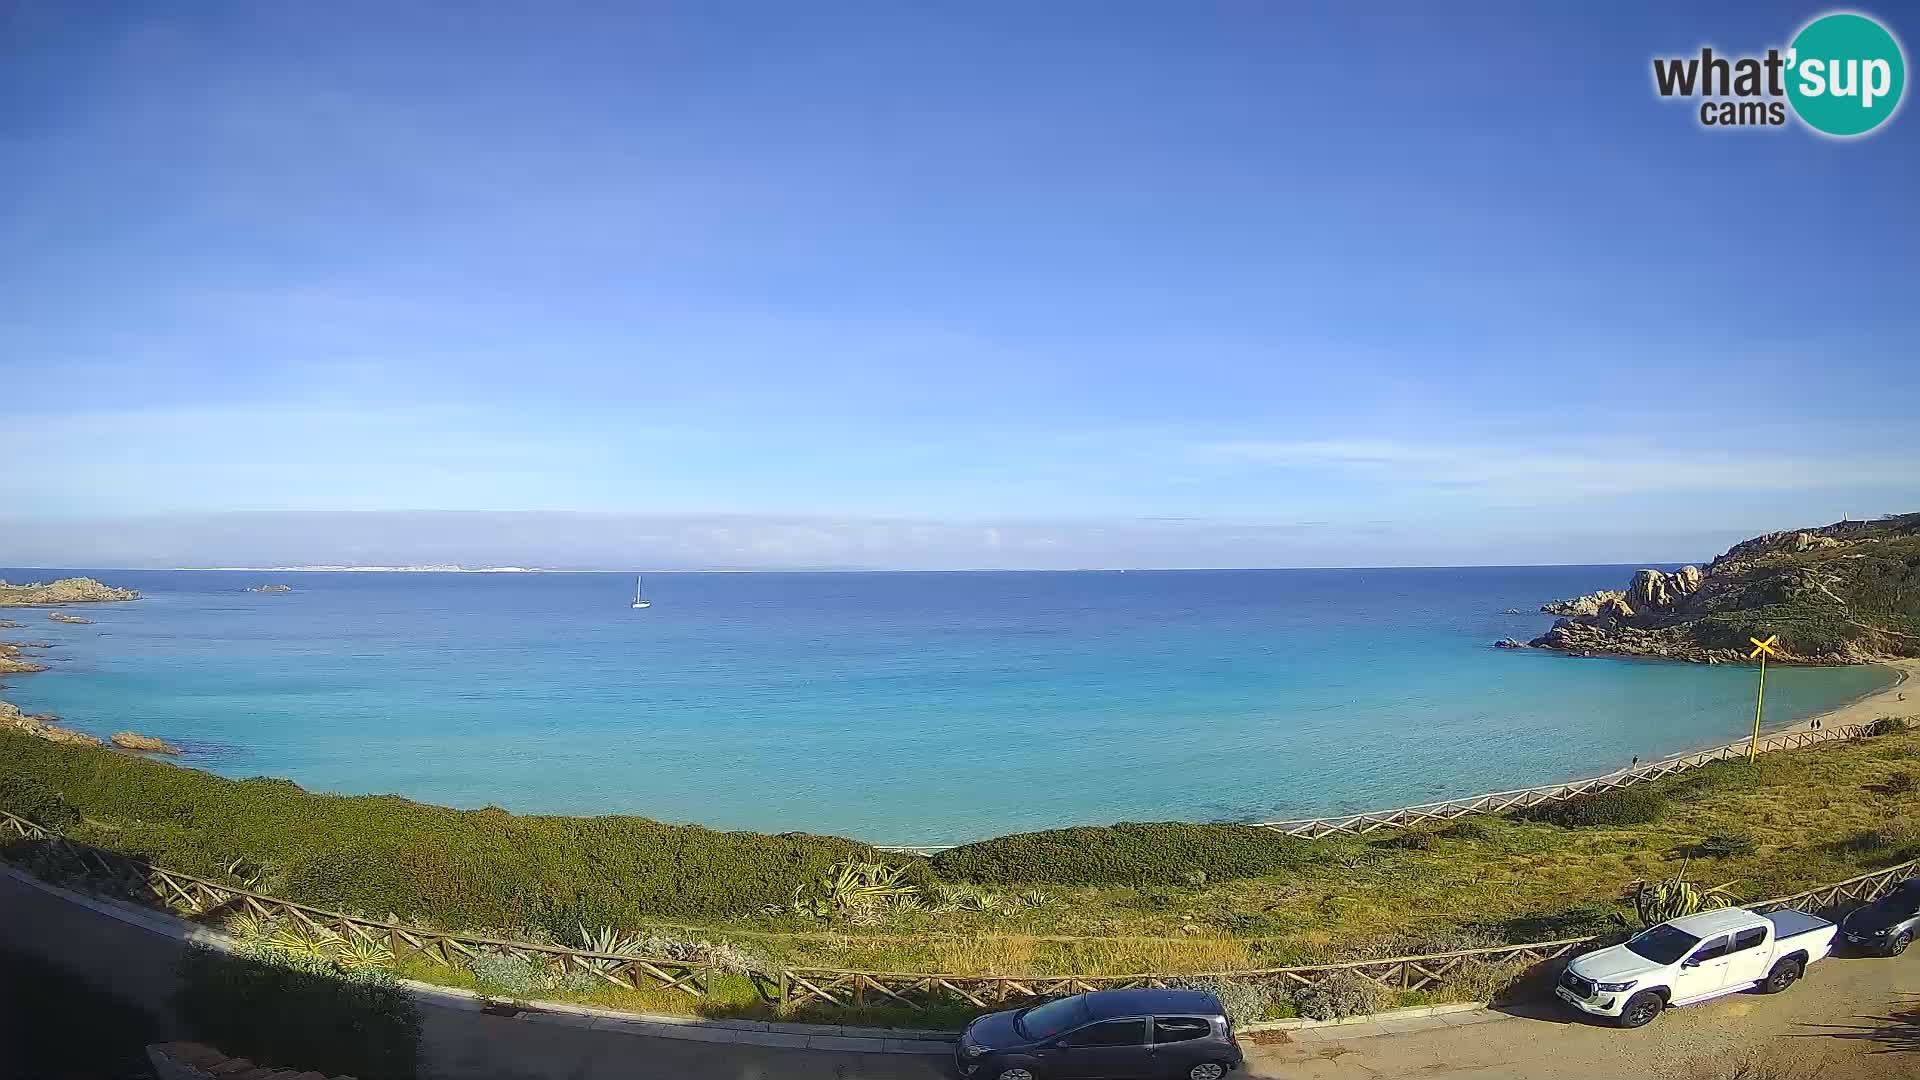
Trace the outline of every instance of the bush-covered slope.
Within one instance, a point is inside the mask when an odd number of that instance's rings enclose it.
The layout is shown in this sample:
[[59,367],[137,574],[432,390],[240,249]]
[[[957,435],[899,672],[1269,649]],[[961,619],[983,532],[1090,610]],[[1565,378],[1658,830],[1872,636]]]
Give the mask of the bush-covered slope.
[[560,936],[571,935],[576,923],[630,925],[649,918],[726,916],[788,902],[796,886],[841,858],[871,857],[871,849],[848,840],[799,834],[772,836],[668,825],[636,817],[523,817],[496,810],[460,811],[393,798],[316,795],[280,779],[229,780],[198,771],[99,750],[58,746],[29,736],[0,731],[0,791],[20,797],[14,813],[70,819],[67,807],[90,819],[67,829],[73,838],[145,856],[171,868],[220,880],[235,858],[261,868],[260,888],[310,903],[377,916],[392,912],[455,929],[544,925]]

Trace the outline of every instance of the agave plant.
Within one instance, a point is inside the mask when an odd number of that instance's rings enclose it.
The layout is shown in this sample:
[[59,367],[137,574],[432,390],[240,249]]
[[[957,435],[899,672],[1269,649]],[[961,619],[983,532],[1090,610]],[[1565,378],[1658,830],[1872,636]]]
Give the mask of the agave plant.
[[262,945],[279,927],[275,921],[252,910],[242,910],[229,916],[225,921],[224,928],[227,934],[243,945]]
[[324,929],[310,930],[303,927],[291,925],[282,925],[277,927],[260,942],[265,946],[285,952],[325,959],[333,959],[348,943],[337,934]]
[[826,917],[884,904],[894,897],[916,894],[918,889],[906,880],[908,867],[844,859],[831,865],[818,880],[796,887],[791,907],[797,913]]
[[1052,903],[1052,896],[1040,890],[1030,890],[1019,894],[1017,899],[1023,907],[1031,909],[1045,907]]
[[1703,889],[1680,875],[1673,878],[1654,882],[1642,881],[1636,884],[1632,898],[1636,912],[1643,925],[1648,926],[1708,910],[1729,907],[1738,900],[1730,891],[1733,882]]
[[395,956],[387,943],[377,939],[354,936],[342,940],[332,956],[341,967],[350,970],[380,969],[391,968],[395,963]]
[[[635,956],[647,954],[644,941],[639,935],[629,934],[604,926],[595,931],[588,931],[583,924],[578,926],[582,948],[586,951],[617,956]],[[610,972],[619,966],[619,961],[601,958],[587,960],[589,965],[599,971]]]
[[249,891],[256,891],[263,880],[264,869],[257,864],[244,859],[237,859],[229,863],[225,872],[239,888]]

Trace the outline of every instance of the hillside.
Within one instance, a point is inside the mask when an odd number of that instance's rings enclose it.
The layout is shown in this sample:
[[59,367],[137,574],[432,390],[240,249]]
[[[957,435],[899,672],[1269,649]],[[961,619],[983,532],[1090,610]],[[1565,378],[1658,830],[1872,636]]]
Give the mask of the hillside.
[[1688,566],[1674,572],[1638,570],[1625,589],[1604,591],[1545,605],[1541,610],[1564,616],[1530,645],[1572,653],[1657,657],[1708,663],[1745,662],[1751,639],[1779,635],[1781,660],[1811,664],[1848,664],[1920,655],[1920,513],[1889,516],[1874,522],[1848,521],[1820,528],[1769,533],[1735,545],[1703,568]]

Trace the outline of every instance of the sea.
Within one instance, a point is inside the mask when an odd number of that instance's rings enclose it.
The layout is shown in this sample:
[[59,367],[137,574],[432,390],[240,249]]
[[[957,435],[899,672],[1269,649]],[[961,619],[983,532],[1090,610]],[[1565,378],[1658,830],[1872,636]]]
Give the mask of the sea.
[[[628,814],[719,829],[840,834],[882,844],[943,845],[1020,831],[1125,821],[1249,821],[1332,815],[1574,778],[1744,736],[1753,725],[1756,672],[1750,668],[1571,657],[1490,647],[1499,637],[1531,638],[1551,624],[1541,602],[1625,584],[1631,566],[1220,571],[865,573],[649,573],[647,610],[629,608],[636,579],[629,573],[473,573],[0,570],[13,583],[81,574],[142,591],[137,603],[74,606],[92,625],[55,624],[35,609],[0,611],[27,628],[0,632],[9,640],[49,640],[48,672],[8,678],[4,698],[100,736],[127,728],[181,745],[184,764],[230,777],[283,776],[313,791],[398,794],[422,802],[532,814]],[[1781,727],[1888,685],[1887,668],[1771,668],[1765,726]],[[268,582],[291,585],[288,593],[246,592]]]

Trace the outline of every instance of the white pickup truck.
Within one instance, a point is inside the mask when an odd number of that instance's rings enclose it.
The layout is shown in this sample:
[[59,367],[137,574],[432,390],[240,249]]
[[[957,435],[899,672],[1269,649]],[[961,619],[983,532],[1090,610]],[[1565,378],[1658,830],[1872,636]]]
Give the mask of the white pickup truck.
[[1687,1005],[1754,987],[1773,994],[1789,988],[1810,964],[1828,956],[1836,933],[1836,923],[1795,910],[1760,915],[1741,908],[1725,908],[1676,919],[1644,929],[1624,944],[1582,955],[1569,964],[1555,988],[1558,997],[1584,1012],[1614,1020],[1621,1027],[1638,1028],[1654,1020],[1666,1007]]

